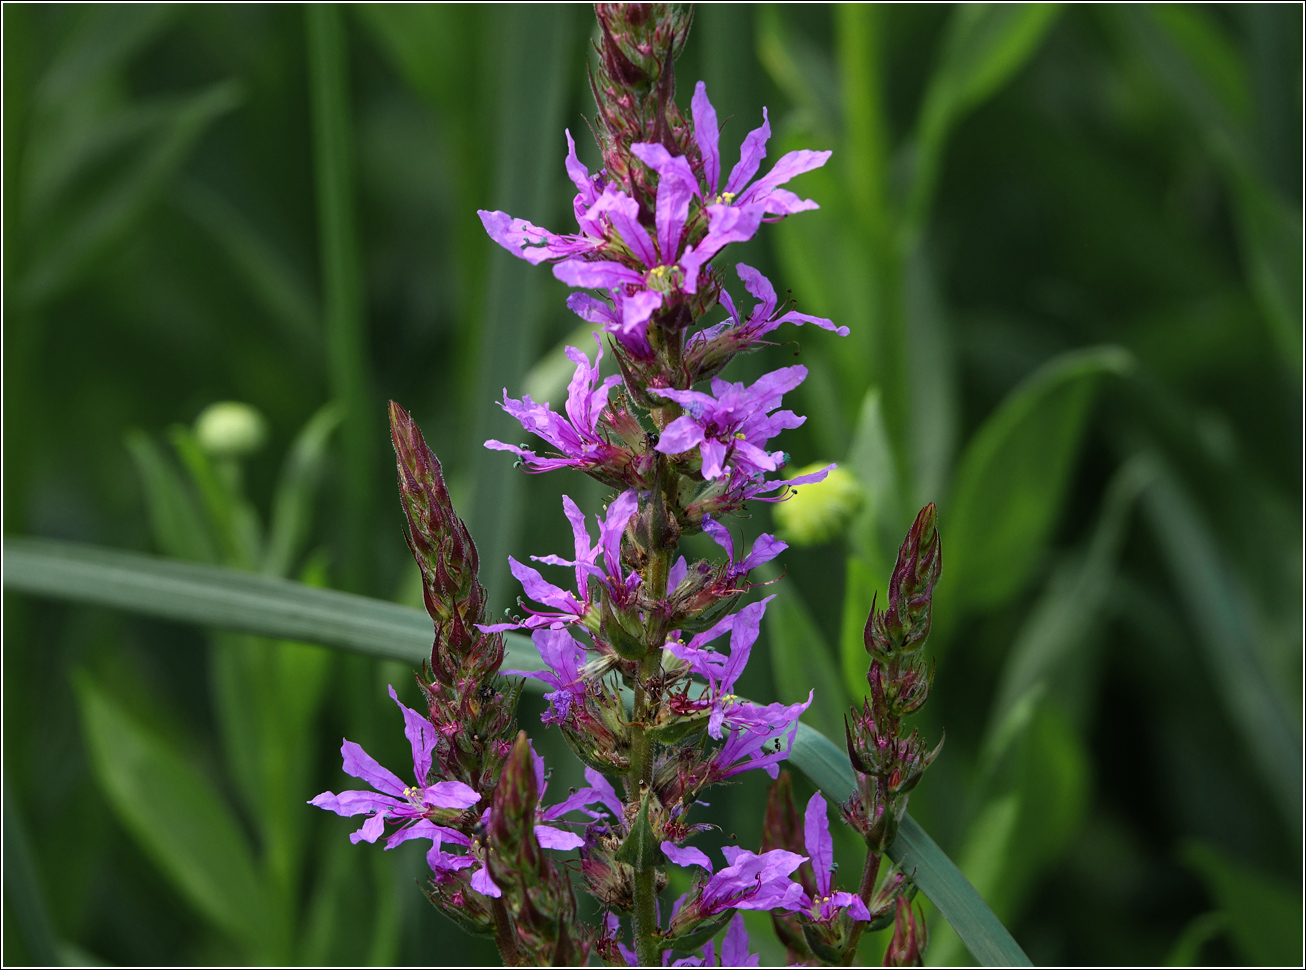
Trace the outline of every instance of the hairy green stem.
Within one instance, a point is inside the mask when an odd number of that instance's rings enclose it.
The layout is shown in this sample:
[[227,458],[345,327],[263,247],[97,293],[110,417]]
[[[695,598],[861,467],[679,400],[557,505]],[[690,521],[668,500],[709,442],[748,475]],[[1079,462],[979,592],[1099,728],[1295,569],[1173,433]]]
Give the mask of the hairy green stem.
[[500,896],[491,900],[491,911],[495,929],[495,939],[504,965],[509,967],[521,965],[513,926],[503,900]]

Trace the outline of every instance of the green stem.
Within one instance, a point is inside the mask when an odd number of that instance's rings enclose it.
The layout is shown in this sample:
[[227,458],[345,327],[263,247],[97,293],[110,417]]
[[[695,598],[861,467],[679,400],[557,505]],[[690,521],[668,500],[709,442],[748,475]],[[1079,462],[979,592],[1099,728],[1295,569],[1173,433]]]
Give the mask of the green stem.
[[[882,856],[868,848],[858,895],[865,904],[869,904],[878,876]],[[858,946],[867,926],[865,921],[854,921],[845,948],[841,962],[841,966],[852,966],[856,958]]]
[[516,966],[520,964],[520,958],[517,947],[514,930],[505,905],[502,898],[494,898],[490,906],[495,928],[495,938],[504,966]]

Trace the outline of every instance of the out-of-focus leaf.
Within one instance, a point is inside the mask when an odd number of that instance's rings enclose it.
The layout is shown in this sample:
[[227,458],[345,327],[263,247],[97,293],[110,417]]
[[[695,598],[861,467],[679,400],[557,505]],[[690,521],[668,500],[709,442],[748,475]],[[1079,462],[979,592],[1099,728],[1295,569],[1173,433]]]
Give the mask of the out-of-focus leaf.
[[758,57],[772,79],[790,101],[802,111],[804,125],[822,138],[834,138],[840,127],[840,92],[835,69],[828,56],[808,42],[784,23],[782,6],[767,3],[759,9],[756,45]]
[[1036,50],[1059,12],[1059,4],[1032,3],[1028,4],[975,4],[959,6],[952,15],[939,66],[931,78],[917,125],[915,169],[908,198],[904,229],[908,241],[913,240],[924,226],[931,205],[948,135],[961,118],[995,93],[1022,68]]
[[961,459],[947,505],[940,517],[944,544],[944,566],[936,598],[938,618],[945,629],[960,609],[994,607],[1019,590],[1039,561],[1060,509],[1098,380],[1108,374],[1124,374],[1132,364],[1129,354],[1115,347],[1102,347],[1068,353],[1049,362],[1010,394],[974,435]]
[[[595,355],[595,343],[592,335],[598,330],[596,325],[586,324],[577,328],[536,363],[524,377],[522,385],[524,392],[538,403],[551,403],[560,408],[566,397],[568,385],[574,375],[576,366],[566,355],[566,348],[571,347],[580,349],[592,359]],[[605,361],[604,370],[609,365]]]
[[262,566],[262,572],[283,576],[289,572],[306,537],[311,523],[313,499],[331,435],[341,421],[340,408],[334,403],[327,403],[313,415],[296,438],[283,464],[279,478]]
[[356,225],[353,128],[348,75],[348,50],[341,22],[342,10],[331,4],[312,4],[305,7],[308,44],[319,245],[323,286],[323,314],[331,394],[341,407],[344,491],[345,585],[361,591],[370,556],[366,533],[371,506],[375,426],[369,390],[370,360],[364,315],[362,274]]
[[1299,890],[1236,862],[1212,846],[1199,843],[1190,843],[1183,848],[1183,858],[1202,878],[1209,893],[1227,919],[1229,934],[1241,955],[1250,965],[1273,966],[1292,966],[1302,963],[1302,897]]
[[200,446],[195,436],[188,428],[178,425],[169,429],[169,437],[207,512],[212,534],[216,535],[222,559],[226,564],[239,569],[256,569],[262,542],[256,513],[239,489],[239,469],[233,458],[224,460],[211,458]]
[[122,167],[120,177],[106,185],[92,202],[79,205],[66,225],[55,222],[42,230],[42,242],[32,252],[20,295],[30,307],[47,301],[85,271],[132,226],[187,157],[190,150],[213,121],[234,108],[242,95],[237,84],[225,80],[174,104],[166,104],[157,109],[158,120],[132,163]]
[[[559,209],[553,181],[562,171],[566,144],[561,132],[565,94],[569,90],[567,65],[579,39],[573,6],[532,5],[493,33],[498,80],[493,115],[496,123],[494,154],[496,165],[490,207],[543,224]],[[478,330],[478,359],[468,438],[478,444],[489,438],[517,440],[521,427],[497,406],[505,387],[517,397],[535,352],[536,333],[545,315],[546,275],[486,240],[480,243],[492,249],[487,272],[484,315]],[[507,557],[520,526],[522,482],[503,454],[478,447],[474,458],[471,500],[464,516],[476,540],[482,565],[481,579],[494,597],[509,589]]]
[[1223,912],[1212,912],[1199,915],[1189,922],[1179,936],[1163,964],[1169,967],[1191,967],[1201,965],[1200,957],[1203,946],[1226,930],[1228,921]]
[[147,506],[155,542],[165,554],[177,558],[200,562],[217,562],[217,555],[211,529],[196,508],[190,493],[160,450],[143,430],[133,429],[127,433],[125,441],[145,489]]
[[1231,720],[1238,729],[1286,824],[1294,831],[1299,826],[1301,809],[1301,734],[1280,691],[1276,687],[1259,643],[1259,621],[1249,597],[1185,490],[1159,458],[1153,458],[1153,481],[1144,494],[1143,506],[1180,595],[1186,605],[1210,676]]
[[796,592],[782,579],[770,588],[777,596],[768,606],[765,616],[766,631],[770,641],[772,669],[778,700],[790,704],[807,700],[809,690],[814,690],[814,700],[802,718],[829,736],[840,737],[843,731],[843,718],[848,705],[839,671],[824,638]]
[[858,418],[843,466],[853,473],[865,490],[865,501],[850,531],[850,543],[854,551],[871,565],[892,564],[899,539],[894,536],[899,531],[902,515],[901,486],[881,404],[881,392],[876,388],[868,391],[862,401]]
[[[58,943],[55,937],[30,842],[9,780],[5,776],[3,786],[3,851],[4,899],[7,908],[13,915],[29,961],[34,965],[56,965],[60,963],[57,952]],[[6,952],[6,963],[14,959]]]
[[945,495],[957,445],[959,405],[952,339],[944,303],[926,245],[922,242],[913,246],[904,259],[903,308],[908,366],[910,370],[908,420],[908,447],[905,457],[909,465],[910,494],[905,496],[912,508],[919,508],[931,502],[937,502]]
[[137,52],[160,34],[179,11],[178,5],[154,4],[118,10],[106,7],[87,6],[81,22],[44,74],[37,90],[37,100],[44,105],[59,105],[108,73],[122,66]]
[[208,234],[245,282],[253,299],[262,306],[269,320],[281,329],[284,342],[297,360],[315,367],[321,366],[323,355],[323,337],[317,300],[285,255],[263,235],[236,207],[207,185],[195,180],[181,180],[173,196],[180,209]]
[[76,686],[87,748],[96,776],[123,824],[194,907],[216,926],[257,953],[264,953],[268,938],[268,899],[250,848],[235,819],[212,786],[168,741],[128,716],[86,676],[80,676]]
[[864,644],[864,629],[873,603],[882,609],[884,597],[876,598],[876,593],[882,593],[887,586],[888,572],[883,569],[874,569],[858,556],[850,556],[846,561],[845,588],[840,631],[840,655],[844,686],[855,707],[868,690],[867,674],[871,663]]

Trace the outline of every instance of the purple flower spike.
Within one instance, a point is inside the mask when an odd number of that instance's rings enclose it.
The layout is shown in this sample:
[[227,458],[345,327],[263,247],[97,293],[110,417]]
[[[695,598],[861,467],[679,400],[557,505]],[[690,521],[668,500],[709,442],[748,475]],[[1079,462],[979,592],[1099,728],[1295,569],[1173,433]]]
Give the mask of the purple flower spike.
[[392,836],[389,847],[413,837],[432,837],[431,832],[444,832],[445,838],[457,841],[458,832],[435,825],[428,816],[441,814],[440,810],[463,810],[480,801],[481,796],[466,784],[456,781],[444,781],[428,784],[435,733],[433,726],[421,715],[401,704],[392,686],[390,692],[404,716],[406,734],[411,744],[416,785],[406,785],[393,773],[379,764],[356,743],[344,740],[342,747],[343,769],[347,774],[368,782],[376,791],[323,792],[309,803],[345,817],[369,814],[362,827],[351,835],[351,841],[375,842],[384,832],[385,822],[396,822],[404,826],[402,839]]
[[764,375],[749,387],[713,377],[711,394],[689,390],[651,389],[651,393],[677,402],[688,412],[672,421],[661,434],[655,450],[673,456],[698,448],[702,461],[702,474],[705,479],[721,478],[735,469],[748,474],[775,471],[783,462],[783,452],[769,453],[764,450],[765,443],[783,430],[800,426],[806,419],[786,410],[771,414],[780,404],[783,394],[797,387],[807,376],[807,368],[795,364]]
[[809,913],[813,919],[822,922],[830,922],[845,908],[851,917],[858,920],[869,921],[871,917],[865,904],[856,894],[833,891],[833,841],[829,831],[826,802],[818,791],[812,796],[807,806],[805,818],[805,845],[810,857],[817,884],[817,896],[808,900]]
[[619,375],[600,380],[599,365],[603,355],[602,344],[596,335],[599,348],[593,365],[583,351],[567,346],[565,353],[577,366],[569,386],[564,417],[553,411],[547,402],[537,405],[527,394],[521,399],[509,399],[505,390],[501,407],[520,422],[524,429],[544,439],[560,453],[561,457],[544,459],[531,451],[495,440],[485,441],[486,448],[513,452],[519,456],[528,471],[538,473],[564,467],[586,470],[607,464],[622,452],[596,432],[598,423],[612,388],[622,383]]

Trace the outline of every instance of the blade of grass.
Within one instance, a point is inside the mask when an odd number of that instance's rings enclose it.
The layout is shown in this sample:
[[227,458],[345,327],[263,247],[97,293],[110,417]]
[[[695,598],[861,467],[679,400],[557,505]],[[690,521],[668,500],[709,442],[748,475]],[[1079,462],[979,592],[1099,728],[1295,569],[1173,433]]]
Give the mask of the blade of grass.
[[367,520],[371,505],[373,439],[381,428],[382,412],[370,413],[368,386],[369,362],[365,332],[360,260],[355,220],[352,125],[349,99],[347,46],[338,5],[319,2],[305,7],[307,30],[324,315],[330,387],[343,412],[342,433],[345,504],[343,575],[347,587],[362,591],[367,570]]
[[[352,594],[309,587],[278,578],[51,540],[8,538],[4,546],[4,587],[43,596],[99,604],[170,619],[275,637],[314,642],[418,665],[430,653],[431,621],[421,611]],[[920,827],[907,816],[889,855],[909,872],[983,965],[1029,965],[1028,959],[956,867]],[[855,781],[845,752],[819,731],[800,723],[789,761],[808,775],[830,798],[842,803],[852,793]],[[521,669],[541,669],[539,655],[526,636],[507,634],[505,666]]]
[[[34,965],[54,966],[60,963],[56,950],[57,945],[28,836],[17,806],[13,788],[5,776],[3,787],[3,860],[4,896],[13,915],[29,961]],[[15,959],[6,951],[6,963]]]

